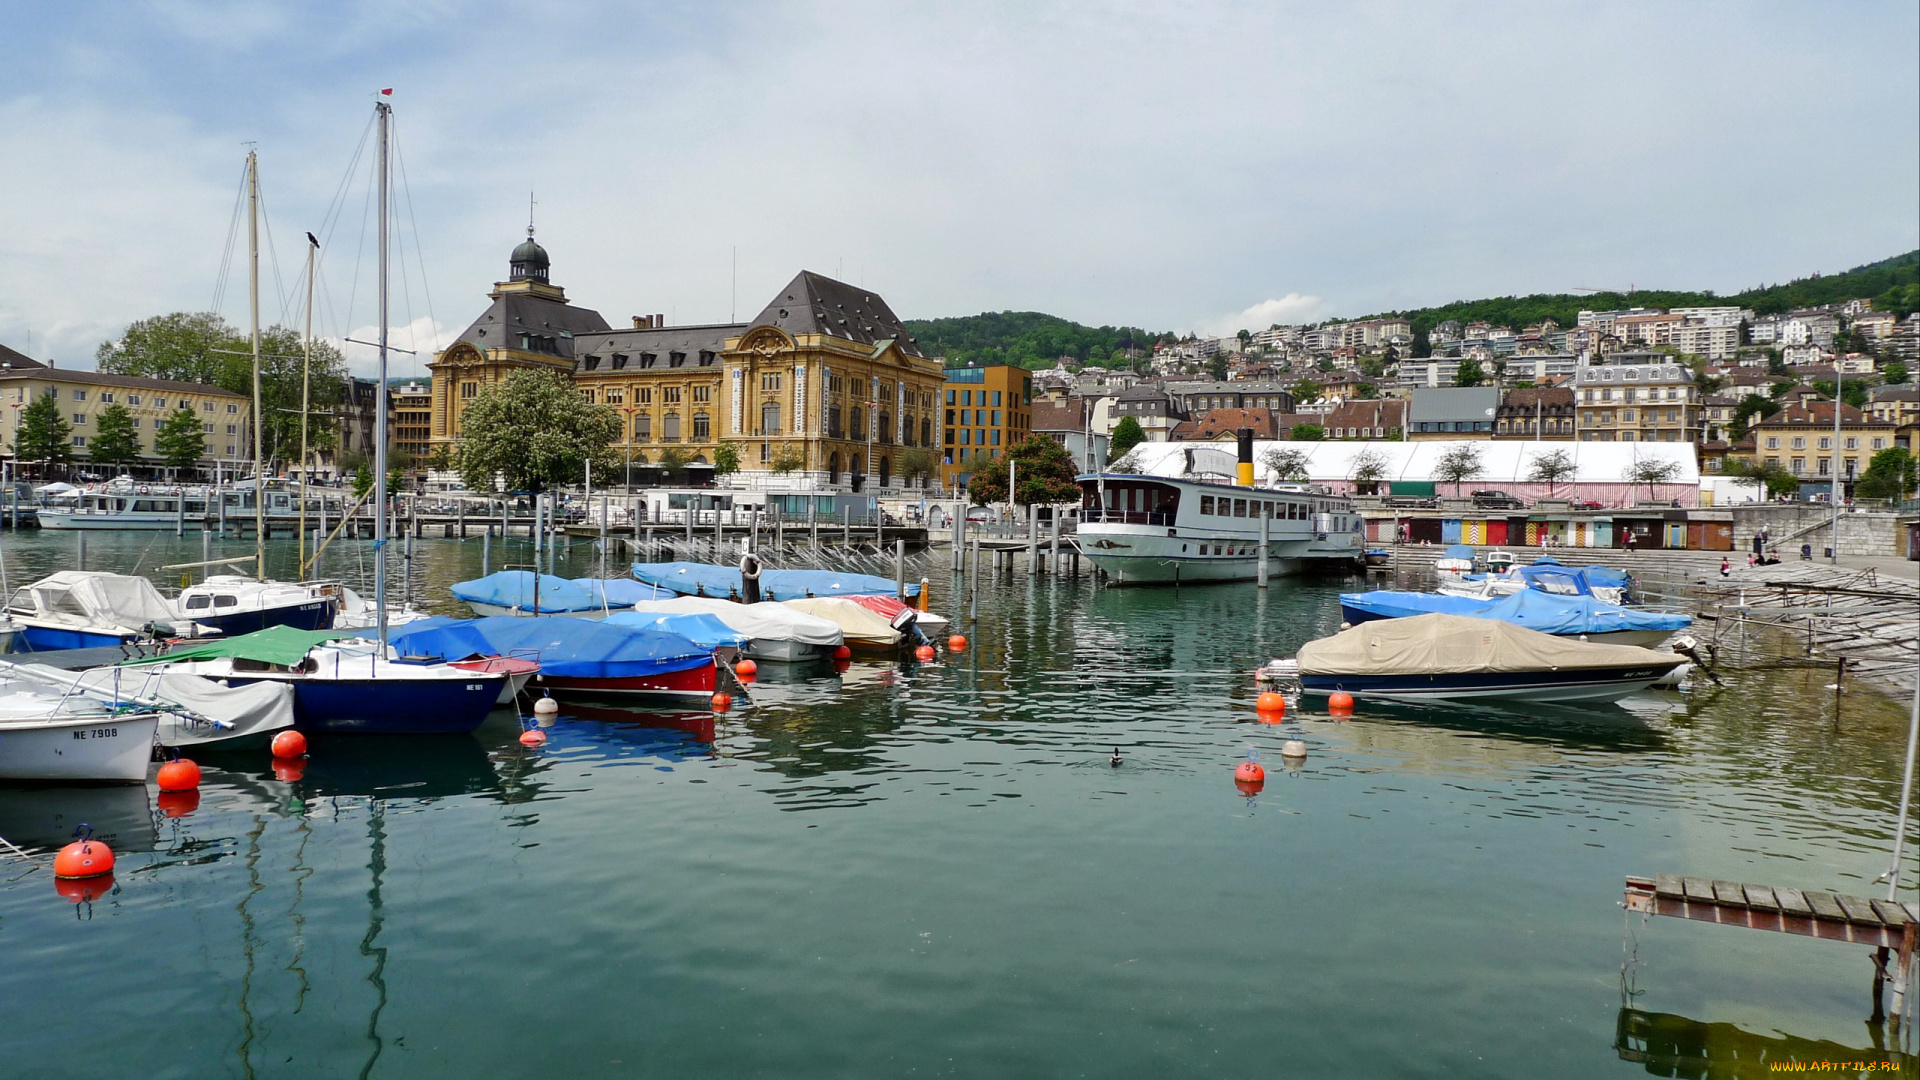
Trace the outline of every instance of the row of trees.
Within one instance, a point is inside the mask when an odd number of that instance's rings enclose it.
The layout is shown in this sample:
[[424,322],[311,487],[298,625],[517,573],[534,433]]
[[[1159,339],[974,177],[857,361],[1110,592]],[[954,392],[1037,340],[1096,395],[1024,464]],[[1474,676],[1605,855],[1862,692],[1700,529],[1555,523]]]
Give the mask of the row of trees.
[[[23,408],[12,447],[16,461],[68,465],[76,460],[72,429],[54,398],[44,395]],[[88,437],[85,459],[95,464],[112,466],[133,463],[141,459],[142,448],[130,409],[118,403],[104,407],[95,417],[93,433]],[[155,450],[165,464],[177,468],[190,468],[206,455],[202,422],[192,410],[181,408],[169,415],[155,432]]]

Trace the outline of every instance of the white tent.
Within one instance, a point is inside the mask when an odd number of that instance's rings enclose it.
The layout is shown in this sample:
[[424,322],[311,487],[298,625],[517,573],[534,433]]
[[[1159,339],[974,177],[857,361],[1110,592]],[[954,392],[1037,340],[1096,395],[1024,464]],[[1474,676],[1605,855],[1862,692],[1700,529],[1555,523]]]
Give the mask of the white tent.
[[[1528,500],[1549,496],[1549,484],[1528,480],[1537,458],[1563,451],[1573,464],[1573,474],[1552,484],[1551,496],[1597,501],[1607,506],[1627,506],[1650,495],[1648,484],[1631,482],[1632,471],[1641,462],[1669,462],[1674,467],[1669,482],[1653,485],[1651,498],[1693,507],[1698,501],[1699,475],[1695,448],[1691,443],[1554,441],[1437,440],[1410,442],[1362,441],[1256,441],[1254,451],[1257,478],[1263,482],[1278,480],[1268,463],[1271,450],[1296,450],[1305,454],[1308,481],[1342,492],[1350,491],[1358,457],[1371,453],[1380,460],[1382,492],[1390,492],[1393,482],[1438,483],[1440,494],[1452,494],[1452,481],[1439,481],[1436,475],[1443,455],[1462,443],[1476,448],[1482,472],[1458,485],[1462,494],[1478,489],[1498,489]],[[1214,474],[1232,477],[1237,458],[1230,444],[1170,442],[1141,443],[1136,449],[1143,473],[1167,476]]]

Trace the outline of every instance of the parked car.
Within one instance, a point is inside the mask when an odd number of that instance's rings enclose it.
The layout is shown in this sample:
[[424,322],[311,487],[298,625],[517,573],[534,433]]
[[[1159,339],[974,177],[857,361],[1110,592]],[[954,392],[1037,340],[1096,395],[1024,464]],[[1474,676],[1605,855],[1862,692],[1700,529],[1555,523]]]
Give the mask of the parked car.
[[1476,490],[1470,494],[1478,507],[1489,509],[1525,509],[1525,503],[1508,493],[1497,490]]
[[1590,500],[1572,502],[1571,508],[1577,510],[1598,510],[1603,509],[1602,504],[1596,501]]

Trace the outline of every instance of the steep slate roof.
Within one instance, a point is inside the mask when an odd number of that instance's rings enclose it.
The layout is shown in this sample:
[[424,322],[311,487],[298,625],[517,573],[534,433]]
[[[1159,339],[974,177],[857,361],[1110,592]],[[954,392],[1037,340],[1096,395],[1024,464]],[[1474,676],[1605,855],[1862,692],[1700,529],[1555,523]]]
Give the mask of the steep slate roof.
[[667,367],[671,352],[685,353],[687,369],[697,368],[700,351],[720,354],[727,339],[741,335],[747,328],[745,324],[709,324],[670,327],[609,330],[579,334],[574,338],[575,372],[587,372],[586,361],[589,356],[599,357],[596,372],[612,371],[611,356],[618,352],[630,357],[628,370],[638,371],[640,353],[653,353],[657,355],[656,369]]
[[879,295],[809,271],[802,271],[751,322],[748,327],[772,326],[790,335],[819,334],[871,346],[890,339],[908,356],[925,357],[913,336]]
[[43,368],[47,366],[4,345],[0,345],[0,363],[8,364],[15,369]]
[[10,371],[0,371],[0,380],[17,379],[40,379],[58,382],[162,391],[187,392],[245,400],[245,395],[237,394],[209,384],[195,382],[130,376],[75,369],[50,369],[42,364],[30,369],[16,368]]
[[579,335],[610,330],[609,324],[597,311],[524,293],[513,292],[496,296],[491,304],[456,340],[476,346],[483,351],[496,348],[519,349],[518,333],[525,332],[556,338],[557,356],[572,360],[576,354],[575,340]]
[[1086,425],[1086,400],[1071,398],[1061,402],[1036,401],[1032,404],[1030,430],[1037,432],[1048,431],[1082,431]]

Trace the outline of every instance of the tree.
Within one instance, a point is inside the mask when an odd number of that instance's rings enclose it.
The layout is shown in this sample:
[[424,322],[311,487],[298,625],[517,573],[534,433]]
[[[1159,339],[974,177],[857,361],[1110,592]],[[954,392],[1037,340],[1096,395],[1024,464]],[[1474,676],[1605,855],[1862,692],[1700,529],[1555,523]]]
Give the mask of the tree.
[[1301,379],[1293,388],[1292,393],[1296,403],[1309,403],[1320,400],[1324,393],[1324,386],[1310,379]]
[[663,449],[656,464],[667,475],[684,472],[692,458],[691,452],[680,446],[670,446]]
[[1755,488],[1755,501],[1761,501],[1766,493],[1781,494],[1790,494],[1798,490],[1799,479],[1780,466],[1758,461],[1751,463],[1738,459],[1728,459],[1722,474],[1741,482],[1752,484]]
[[713,471],[715,478],[738,472],[741,466],[741,459],[738,445],[730,441],[723,441],[716,448],[713,461]]
[[140,455],[141,446],[131,412],[125,405],[115,403],[105,407],[95,416],[95,430],[88,447],[90,461],[98,464],[113,465],[137,461]]
[[970,501],[978,505],[1008,501],[1008,462],[1014,463],[1017,487],[1013,501],[1019,505],[1072,503],[1080,501],[1081,492],[1075,477],[1076,472],[1072,456],[1061,443],[1040,435],[1032,435],[1009,448],[1004,458],[996,462],[994,467],[974,472],[969,479],[967,490]]
[[1916,487],[1916,465],[1920,464],[1906,448],[1898,445],[1876,452],[1856,485],[1856,494],[1863,498],[1902,500]]
[[1217,381],[1226,381],[1228,377],[1228,363],[1225,355],[1217,353],[1206,361],[1207,370],[1211,378]]
[[1309,452],[1296,448],[1284,448],[1277,447],[1266,450],[1261,459],[1275,480],[1283,482],[1306,482],[1309,478],[1307,466],[1310,459]]
[[1355,386],[1354,396],[1355,400],[1371,400],[1378,399],[1380,395],[1377,385],[1370,383],[1360,383]]
[[432,471],[440,472],[451,471],[456,467],[453,452],[447,443],[437,444],[428,455],[425,462],[427,468]]
[[1549,497],[1553,497],[1555,487],[1558,483],[1569,479],[1574,476],[1577,470],[1571,455],[1565,450],[1557,449],[1549,453],[1536,453],[1531,460],[1527,477],[1529,481],[1548,484]]
[[1769,386],[1768,395],[1775,401],[1782,399],[1796,384],[1791,381],[1776,381]]
[[1735,408],[1733,419],[1733,429],[1731,441],[1738,442],[1744,438],[1752,417],[1756,415],[1764,418],[1778,411],[1780,407],[1775,398],[1760,394],[1750,393],[1742,398]]
[[1649,500],[1656,499],[1655,485],[1673,482],[1680,470],[1679,462],[1668,459],[1643,459],[1636,461],[1625,470],[1624,477],[1630,484],[1646,483],[1649,487]]
[[154,441],[155,451],[167,465],[176,469],[192,468],[205,454],[205,441],[202,423],[191,409],[180,408],[169,415],[159,428]]
[[502,476],[510,490],[538,491],[581,475],[585,462],[591,459],[613,460],[609,447],[621,434],[622,422],[613,408],[587,400],[558,373],[542,370],[520,370],[482,391],[462,413],[463,432],[457,454],[464,483],[472,490],[492,490],[495,476]]
[[1377,450],[1369,448],[1361,451],[1354,456],[1351,462],[1350,477],[1354,484],[1357,492],[1368,494],[1375,493],[1379,481],[1385,477],[1388,463],[1384,454]]
[[1481,366],[1475,359],[1470,357],[1461,359],[1457,371],[1455,385],[1461,387],[1472,387],[1481,385],[1485,380],[1485,374]]
[[1311,423],[1294,424],[1289,433],[1289,438],[1296,441],[1323,441],[1326,437],[1326,431],[1323,425]]
[[1243,351],[1247,348],[1251,340],[1252,335],[1250,331],[1244,328],[1237,331],[1236,338],[1239,341]]
[[36,398],[21,411],[14,441],[14,457],[20,462],[43,461],[49,464],[64,464],[72,460],[72,430],[62,413],[56,398],[47,395]]
[[[1844,404],[1863,410],[1869,402],[1868,390],[1860,379],[1843,382],[1840,394]],[[1831,380],[1820,380],[1810,384],[1814,390],[1828,400],[1833,400],[1835,385]]]
[[1481,476],[1484,470],[1479,445],[1469,442],[1460,442],[1448,449],[1439,460],[1434,473],[1436,480],[1455,483],[1457,497],[1460,493],[1460,486],[1466,480]]
[[[251,338],[216,314],[179,312],[133,322],[118,341],[102,343],[95,352],[99,371],[208,384],[251,399],[253,378]],[[270,460],[292,460],[298,457],[301,439],[303,376],[308,361],[301,333],[275,325],[261,331],[262,445]],[[346,372],[343,358],[332,344],[316,340],[312,347],[308,403],[312,412],[326,414],[344,400]],[[323,451],[332,447],[337,427],[328,416],[310,416],[306,439],[310,450]]]
[[1887,384],[1897,384],[1906,382],[1909,375],[1909,370],[1906,364],[1897,360],[1889,360],[1882,365],[1881,374]]
[[940,464],[939,456],[933,448],[924,446],[916,446],[904,450],[897,461],[897,471],[904,481],[932,477]]
[[1137,419],[1131,416],[1124,416],[1114,427],[1109,440],[1109,457],[1116,459],[1122,457],[1147,438]]
[[784,444],[774,452],[770,461],[770,468],[774,473],[783,475],[804,469],[805,465],[804,449],[792,444]]

